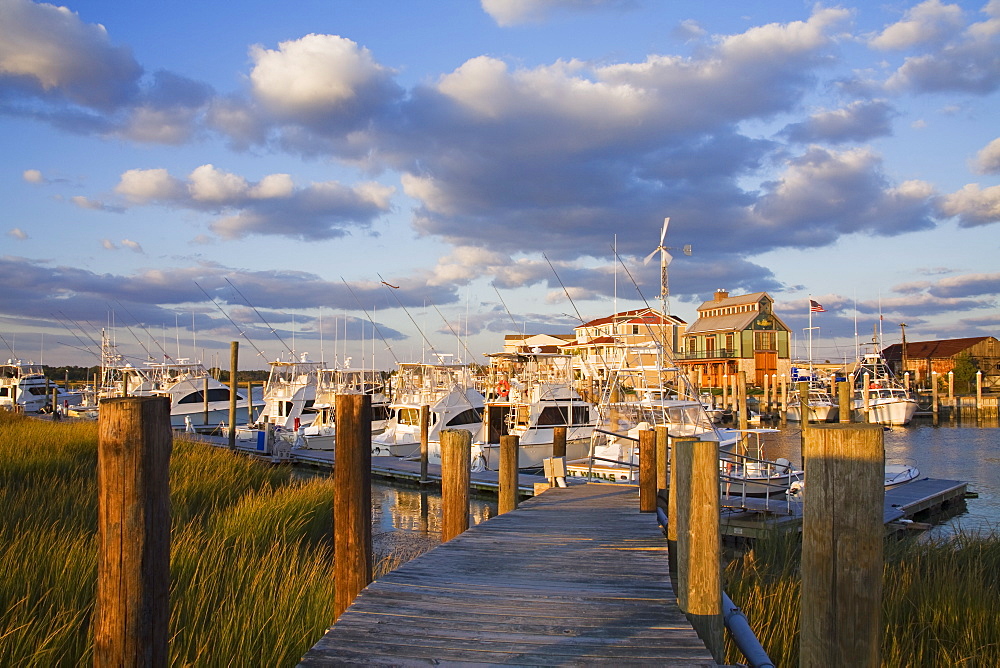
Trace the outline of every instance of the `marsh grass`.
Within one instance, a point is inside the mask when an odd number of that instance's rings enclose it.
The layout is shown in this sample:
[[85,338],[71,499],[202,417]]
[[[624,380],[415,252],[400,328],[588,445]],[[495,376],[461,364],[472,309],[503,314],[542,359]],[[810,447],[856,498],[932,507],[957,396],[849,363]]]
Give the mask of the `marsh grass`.
[[[1000,666],[1000,535],[996,531],[961,533],[949,538],[888,540],[884,552],[882,658],[883,666]],[[759,541],[754,549],[730,563],[725,572],[725,589],[736,605],[741,607],[775,666],[798,666],[799,636],[801,547],[797,537],[780,537]],[[727,661],[734,663],[743,660],[734,644],[727,638]]]
[[[326,478],[295,479],[288,467],[269,467],[217,448],[176,438],[171,459],[171,504],[172,526],[170,648],[172,666],[293,665],[321,637],[332,621],[333,584],[332,539],[332,479]],[[95,422],[46,422],[0,411],[0,665],[35,666],[92,664],[91,622],[96,585],[96,470],[97,426]],[[377,575],[391,570],[420,552],[377,554]]]

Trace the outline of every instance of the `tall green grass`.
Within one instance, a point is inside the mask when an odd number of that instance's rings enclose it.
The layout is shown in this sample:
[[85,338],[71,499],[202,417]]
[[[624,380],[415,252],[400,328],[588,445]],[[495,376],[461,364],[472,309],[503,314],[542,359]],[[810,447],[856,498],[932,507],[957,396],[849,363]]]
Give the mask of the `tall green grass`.
[[[882,658],[884,666],[1000,666],[1000,535],[995,531],[963,533],[948,538],[892,540],[886,543],[883,582]],[[796,536],[760,540],[753,550],[730,563],[725,572],[725,589],[736,605],[740,606],[776,666],[798,666],[801,546]],[[727,641],[727,661],[735,663],[743,659],[731,641]]]
[[[332,479],[326,478],[296,479],[288,467],[269,467],[220,449],[179,439],[174,442],[170,473],[172,528],[170,649],[172,666],[250,665],[291,666],[319,639],[331,623],[334,593],[332,550]],[[65,421],[54,424],[0,411],[0,665],[35,666],[92,664],[91,622],[96,585],[96,464],[97,424]],[[392,569],[415,554],[379,554],[377,574]]]

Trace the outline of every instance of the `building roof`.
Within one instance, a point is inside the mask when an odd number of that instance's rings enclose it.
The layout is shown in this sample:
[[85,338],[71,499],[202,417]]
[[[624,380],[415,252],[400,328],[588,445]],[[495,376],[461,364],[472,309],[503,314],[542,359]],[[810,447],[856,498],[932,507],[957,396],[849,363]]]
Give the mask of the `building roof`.
[[719,299],[715,299],[704,302],[698,307],[698,311],[709,310],[719,308],[759,302],[761,298],[766,296],[770,298],[766,292],[758,292],[745,295],[729,296]]
[[[908,341],[906,345],[906,354],[908,358],[913,359],[951,358],[960,353],[983,341],[993,338],[989,336],[963,338],[931,341]],[[889,346],[883,350],[883,357],[888,360],[902,360],[902,343],[897,343]]]
[[753,311],[722,316],[701,317],[686,329],[686,334],[692,334],[722,331],[742,331],[748,328],[761,313]]
[[614,322],[619,322],[630,323],[634,322],[643,323],[664,323],[682,325],[687,324],[684,320],[674,315],[669,315],[664,317],[661,313],[651,308],[644,308],[616,313],[612,315],[595,319],[578,326],[574,329],[589,327],[594,327]]

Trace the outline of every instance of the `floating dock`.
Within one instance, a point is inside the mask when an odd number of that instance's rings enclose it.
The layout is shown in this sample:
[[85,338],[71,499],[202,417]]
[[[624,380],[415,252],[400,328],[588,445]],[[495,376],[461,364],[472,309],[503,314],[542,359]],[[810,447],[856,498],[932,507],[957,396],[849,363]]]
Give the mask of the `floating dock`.
[[667,544],[653,514],[639,514],[637,487],[601,484],[582,484],[550,490],[523,503],[517,510],[494,517],[409,562],[365,588],[318,643],[302,658],[301,667],[354,664],[385,666],[478,663],[502,665],[587,665],[595,663],[717,666],[705,646],[676,604],[669,573]]
[[[966,496],[968,483],[956,481],[927,478],[922,478],[889,488],[885,492],[883,511],[883,521],[889,533],[907,529],[910,522],[923,522],[938,514],[948,514],[962,508]],[[722,503],[721,529],[724,537],[738,540],[760,538],[777,531],[801,531],[802,521],[802,500],[779,498],[768,499],[724,497]]]

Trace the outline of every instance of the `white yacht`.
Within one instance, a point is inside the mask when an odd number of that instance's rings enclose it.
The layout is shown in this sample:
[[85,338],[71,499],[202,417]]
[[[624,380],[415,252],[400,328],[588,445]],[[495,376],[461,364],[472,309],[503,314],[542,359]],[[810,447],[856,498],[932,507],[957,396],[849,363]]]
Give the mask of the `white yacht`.
[[317,414],[311,423],[295,432],[294,447],[312,450],[334,450],[336,439],[336,421],[335,416],[336,398],[337,394],[368,394],[371,398],[372,435],[382,433],[388,424],[390,415],[390,404],[382,370],[372,369],[354,369],[349,368],[324,368],[319,370],[315,398],[312,409]]
[[879,353],[870,353],[865,355],[853,373],[854,396],[852,405],[853,409],[853,416],[856,421],[892,425],[906,425],[911,421],[918,407],[918,403],[908,390],[897,381]]
[[45,410],[50,410],[54,391],[56,395],[56,401],[61,410],[81,404],[84,398],[81,393],[71,392],[47,379],[42,365],[9,358],[5,364],[0,364],[0,408],[33,413]]
[[[384,431],[372,438],[372,455],[379,456],[411,457],[420,456],[421,437],[420,432],[420,414],[422,406],[429,405],[428,442],[428,460],[440,462],[440,432],[444,429],[463,429],[471,433],[474,443],[481,443],[485,398],[474,386],[471,370],[468,365],[439,363],[400,363],[393,387],[393,398],[390,408],[390,417]],[[481,448],[474,446],[474,458],[482,458]]]
[[500,437],[507,435],[519,436],[518,468],[541,467],[545,458],[552,456],[553,430],[557,427],[566,427],[566,459],[586,457],[597,422],[597,411],[593,404],[584,400],[573,386],[572,355],[532,351],[528,352],[489,354],[495,398],[486,404],[485,430],[483,447],[487,468],[496,470],[499,466]]

